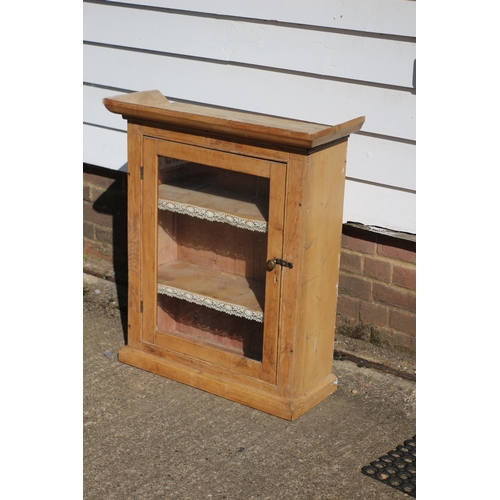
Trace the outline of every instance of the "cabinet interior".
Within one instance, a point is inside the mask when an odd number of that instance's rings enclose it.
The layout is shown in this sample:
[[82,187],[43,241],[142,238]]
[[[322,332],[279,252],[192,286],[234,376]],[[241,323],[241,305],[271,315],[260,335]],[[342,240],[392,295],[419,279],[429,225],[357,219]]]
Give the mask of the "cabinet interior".
[[270,184],[268,178],[160,156],[158,170],[157,280],[158,287],[157,326],[159,331],[176,335],[183,338],[258,360],[262,357],[267,244],[267,228]]

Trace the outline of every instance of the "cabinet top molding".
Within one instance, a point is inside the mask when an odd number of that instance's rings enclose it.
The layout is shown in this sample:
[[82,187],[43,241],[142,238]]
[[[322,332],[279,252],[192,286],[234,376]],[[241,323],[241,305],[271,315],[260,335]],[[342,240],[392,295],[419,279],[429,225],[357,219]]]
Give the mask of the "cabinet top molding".
[[158,90],[138,92],[103,99],[103,103],[108,110],[114,113],[122,114],[123,118],[154,122],[163,125],[186,128],[195,131],[200,131],[253,140],[276,145],[310,149],[332,142],[347,136],[359,130],[365,121],[365,117],[360,117],[332,126],[253,113],[236,111],[207,106],[171,102]]

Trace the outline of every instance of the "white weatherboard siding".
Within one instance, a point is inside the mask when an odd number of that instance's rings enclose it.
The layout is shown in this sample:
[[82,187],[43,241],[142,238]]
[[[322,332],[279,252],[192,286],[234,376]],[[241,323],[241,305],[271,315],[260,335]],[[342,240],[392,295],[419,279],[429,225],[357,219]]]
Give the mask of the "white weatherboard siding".
[[415,3],[410,0],[316,0],[311,2],[275,0],[246,2],[207,0],[168,1],[140,0],[121,2],[84,2],[84,161],[113,169],[126,169],[126,122],[119,116],[108,112],[102,104],[102,98],[126,92],[158,89],[171,100],[179,100],[251,111],[332,125],[364,114],[366,121],[361,132],[351,136],[349,145],[344,220],[415,233],[415,94],[414,89],[415,43],[414,35]]
[[408,0],[315,0],[307,2],[303,0],[254,0],[250,1],[234,0],[116,0],[119,2],[133,5],[152,6],[196,13],[205,13],[239,17],[260,20],[270,20],[308,26],[324,27],[407,36],[416,36],[415,19],[415,2]]
[[[86,9],[85,39],[118,46],[188,56],[281,69],[298,71],[320,75],[408,87],[412,85],[412,67],[415,54],[414,44],[380,38],[370,38],[360,35],[301,29],[296,27],[269,25],[179,14],[162,11],[121,8],[120,13],[120,22],[131,28],[127,30],[109,30],[109,26],[115,22],[116,6],[89,4]],[[407,64],[411,67],[408,72],[402,72],[401,67]],[[185,36],[195,32],[198,36]],[[149,26],[145,32],[143,26]]]
[[[158,83],[164,82],[159,90],[173,100],[180,99],[246,110],[327,124],[336,124],[362,115],[367,117],[362,130],[371,133],[397,137],[410,140],[415,138],[415,121],[412,111],[415,106],[415,96],[410,93],[384,88],[274,71],[183,58],[90,45],[85,45],[83,52],[85,82],[92,81],[97,78],[107,87],[121,88],[120,83],[128,82],[134,90],[149,90],[158,88]],[[148,71],[137,69],[146,67]]]

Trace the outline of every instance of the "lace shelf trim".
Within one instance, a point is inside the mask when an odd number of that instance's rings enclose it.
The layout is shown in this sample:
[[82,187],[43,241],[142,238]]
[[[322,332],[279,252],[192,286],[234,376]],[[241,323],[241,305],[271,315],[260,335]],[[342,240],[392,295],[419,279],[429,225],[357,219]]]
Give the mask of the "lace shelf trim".
[[228,214],[208,209],[172,201],[162,199],[158,201],[158,208],[206,220],[230,224],[230,225],[252,231],[263,232],[263,233],[267,232],[267,223],[261,221],[251,220]]
[[261,312],[251,310],[242,306],[231,304],[190,292],[166,285],[158,284],[158,292],[165,295],[187,301],[188,302],[207,307],[221,312],[259,322],[263,323],[263,313]]

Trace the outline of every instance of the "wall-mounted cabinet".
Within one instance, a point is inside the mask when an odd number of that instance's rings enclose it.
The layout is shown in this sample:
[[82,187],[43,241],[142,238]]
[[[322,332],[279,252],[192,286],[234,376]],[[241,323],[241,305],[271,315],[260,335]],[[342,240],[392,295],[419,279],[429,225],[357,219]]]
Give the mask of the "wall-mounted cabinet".
[[151,90],[103,100],[106,108],[128,119],[128,159],[129,321],[128,344],[118,352],[121,361],[292,421],[334,391],[336,387],[332,367],[347,139],[363,125],[363,116],[335,126],[329,126],[208,107],[169,102],[160,92]]

